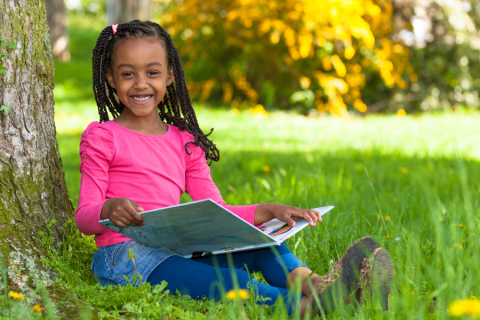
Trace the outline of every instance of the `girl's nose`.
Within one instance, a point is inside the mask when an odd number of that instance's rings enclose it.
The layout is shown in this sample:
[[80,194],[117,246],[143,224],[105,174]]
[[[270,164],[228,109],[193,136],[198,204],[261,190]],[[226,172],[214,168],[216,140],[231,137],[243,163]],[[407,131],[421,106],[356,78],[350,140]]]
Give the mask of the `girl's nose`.
[[138,89],[146,89],[148,86],[147,78],[143,76],[139,76],[135,84],[135,88]]

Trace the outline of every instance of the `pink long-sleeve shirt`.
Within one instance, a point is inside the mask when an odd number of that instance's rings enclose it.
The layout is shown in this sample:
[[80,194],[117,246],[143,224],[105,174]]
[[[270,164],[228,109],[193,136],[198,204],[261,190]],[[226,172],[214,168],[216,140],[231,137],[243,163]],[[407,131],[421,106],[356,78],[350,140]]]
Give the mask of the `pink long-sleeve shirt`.
[[186,189],[194,201],[210,198],[250,223],[254,223],[256,205],[244,206],[230,206],[226,205],[218,189],[212,180],[203,149],[190,143],[187,147],[191,154],[187,154],[184,147],[187,142],[194,141],[194,137],[186,131],[180,131],[177,127],[167,124],[169,130],[163,135],[146,135],[135,132],[117,124],[113,120],[104,123],[92,122],[82,134],[80,145],[81,166],[80,164],[81,182],[78,207],[76,213],[76,223],[80,231],[87,235],[95,235],[95,240],[98,247],[106,246],[130,240],[130,239],[98,223],[104,202],[111,198],[127,198],[137,202],[145,211],[179,204],[180,197]]

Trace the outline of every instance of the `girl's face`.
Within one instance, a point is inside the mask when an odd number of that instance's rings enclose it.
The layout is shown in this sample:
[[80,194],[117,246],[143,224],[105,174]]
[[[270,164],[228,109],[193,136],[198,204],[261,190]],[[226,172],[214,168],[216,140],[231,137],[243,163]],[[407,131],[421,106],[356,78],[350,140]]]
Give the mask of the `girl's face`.
[[166,51],[158,39],[146,38],[135,38],[128,39],[119,44],[113,52],[111,66],[107,71],[107,80],[112,88],[116,89],[118,97],[125,106],[122,116],[130,118],[132,116],[141,118],[158,116],[158,105],[164,97],[166,91],[166,87],[172,83],[174,78],[173,73],[173,69],[168,70],[168,63]]

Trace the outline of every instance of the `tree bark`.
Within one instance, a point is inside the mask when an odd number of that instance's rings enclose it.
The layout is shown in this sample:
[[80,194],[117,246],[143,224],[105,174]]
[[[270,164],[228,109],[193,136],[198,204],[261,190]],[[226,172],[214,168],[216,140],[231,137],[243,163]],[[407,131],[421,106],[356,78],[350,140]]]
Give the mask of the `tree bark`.
[[75,213],[67,191],[62,164],[58,149],[54,119],[53,89],[54,85],[54,67],[45,12],[44,2],[36,0],[1,0],[0,5],[0,37],[8,44],[13,40],[18,49],[8,47],[0,49],[1,53],[7,53],[8,57],[2,58],[1,62],[6,70],[4,75],[0,75],[0,104],[11,109],[10,113],[0,112],[0,251],[8,262],[8,280],[21,289],[30,286],[26,279],[44,279],[49,277],[38,260],[46,256],[46,249],[42,246],[39,231],[47,230],[47,222],[54,219],[59,222],[49,227],[57,247],[62,239],[64,223]]
[[107,6],[107,25],[118,24],[128,22],[134,20],[139,20],[143,21],[151,19],[151,4],[152,0],[109,0]]
[[50,36],[52,51],[54,57],[62,61],[66,61],[70,59],[70,53],[68,48],[67,22],[65,5],[63,0],[45,0],[45,4]]

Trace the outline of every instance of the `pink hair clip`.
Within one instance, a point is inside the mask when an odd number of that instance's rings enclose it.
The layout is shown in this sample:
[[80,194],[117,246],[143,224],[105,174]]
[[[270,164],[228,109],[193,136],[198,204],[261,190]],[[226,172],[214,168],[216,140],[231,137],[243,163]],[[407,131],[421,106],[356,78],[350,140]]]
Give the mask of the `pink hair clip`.
[[113,34],[116,34],[118,26],[118,24],[114,24],[116,25],[112,25]]

